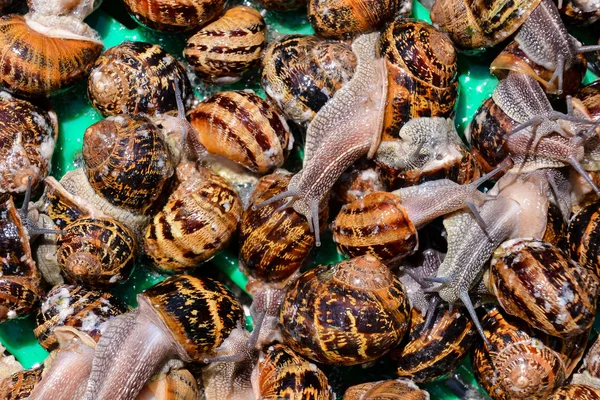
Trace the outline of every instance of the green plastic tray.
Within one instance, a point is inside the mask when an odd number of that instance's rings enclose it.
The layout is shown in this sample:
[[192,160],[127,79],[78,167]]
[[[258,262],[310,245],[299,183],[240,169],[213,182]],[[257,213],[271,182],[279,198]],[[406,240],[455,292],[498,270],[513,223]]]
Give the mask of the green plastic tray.
[[[52,175],[59,179],[68,171],[78,167],[81,163],[82,140],[85,129],[102,118],[88,103],[84,82],[51,99],[59,119],[59,137],[54,156]],[[140,27],[125,13],[121,0],[105,0],[103,6],[85,21],[98,31],[106,48],[117,45],[126,40],[151,42],[161,45],[171,54],[181,59],[186,36],[162,34]],[[489,74],[489,64],[498,50],[494,49],[474,56],[459,54],[459,97],[456,109],[456,125],[461,135],[478,107],[490,96],[497,84],[497,79]],[[35,318],[31,316],[23,319],[8,321],[0,325],[0,341],[18,360],[26,368],[42,362],[48,354],[38,343],[33,333]],[[131,306],[136,306],[135,295],[167,277],[139,263],[135,268],[130,279],[111,290],[115,295]],[[340,396],[348,385],[385,377],[393,378],[391,369],[383,361],[375,367],[368,369],[357,367],[337,369],[330,381]],[[312,29],[304,13],[280,13],[267,11],[265,15],[268,25],[270,40],[280,35],[293,33],[312,34]],[[208,263],[198,268],[196,273],[201,274],[212,271],[217,268],[224,273],[240,288],[245,289],[246,277],[237,269],[237,251],[233,248],[219,254]],[[202,99],[215,92],[225,90],[251,88],[264,98],[264,92],[260,86],[258,72],[254,71],[236,84],[219,88],[205,85],[198,80],[192,80],[197,96]],[[331,264],[339,261],[343,258],[335,249],[329,233],[323,239],[323,245],[316,254],[315,264]],[[425,385],[433,399],[457,399],[454,395],[441,383]],[[415,2],[412,17],[430,22],[428,11],[419,3]],[[476,384],[466,362],[456,371],[467,383]],[[593,38],[585,37],[586,32],[573,32],[578,38],[586,43],[591,43]],[[583,83],[591,82],[597,78],[589,70]],[[255,3],[243,3],[261,9]],[[388,373],[380,373],[383,368]],[[326,367],[330,373],[331,367]]]

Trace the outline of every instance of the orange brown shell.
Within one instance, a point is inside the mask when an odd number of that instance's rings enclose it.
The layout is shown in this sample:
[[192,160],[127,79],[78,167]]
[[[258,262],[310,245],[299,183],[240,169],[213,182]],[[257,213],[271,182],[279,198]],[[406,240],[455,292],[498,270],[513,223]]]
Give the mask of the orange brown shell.
[[196,400],[200,398],[200,391],[196,380],[189,370],[183,369],[171,369],[168,373],[159,375],[149,382],[138,396],[141,399],[151,398],[167,400]]
[[283,328],[284,343],[301,355],[318,362],[337,365],[355,365],[372,361],[380,357],[399,344],[408,329],[409,315],[409,303],[402,283],[390,272],[388,268],[372,256],[367,255],[348,260],[332,265],[318,267],[304,273],[289,285],[281,307],[280,322]]
[[218,83],[233,83],[241,78],[241,74],[259,63],[263,52],[266,47],[266,24],[261,14],[253,8],[244,6],[236,6],[226,11],[224,15],[216,21],[208,25],[189,38],[183,54],[199,76],[210,82]]
[[567,239],[569,254],[572,259],[578,262],[579,265],[587,269],[597,277],[600,277],[600,248],[596,239],[600,233],[600,201],[596,201],[580,210],[571,220],[569,224]]
[[373,400],[377,399],[394,400],[429,400],[429,393],[418,388],[415,384],[410,381],[402,379],[391,380],[366,383],[353,386],[347,389],[342,400]]
[[182,32],[192,30],[207,23],[221,14],[225,6],[225,0],[124,0],[125,7],[130,14],[142,24],[156,30],[170,32]]
[[277,109],[255,94],[244,91],[229,91],[215,94],[198,105],[189,115],[190,122],[195,127],[195,139],[201,143],[210,153],[222,155],[242,165],[251,171],[263,174],[272,171],[283,164],[293,145],[293,138],[286,122]]
[[556,390],[551,396],[546,399],[550,400],[600,400],[600,390],[588,385],[573,384],[562,387]]
[[28,398],[36,385],[41,381],[44,368],[43,364],[38,367],[18,372],[11,375],[11,376],[4,379],[0,379],[0,399],[5,400],[23,400]]
[[560,210],[560,208],[553,203],[549,203],[548,208],[546,229],[542,238],[543,242],[547,242],[560,249],[566,249],[567,226]]
[[58,229],[62,229],[79,218],[87,217],[94,213],[93,208],[86,204],[81,204],[74,196],[67,192],[61,184],[53,177],[46,177],[45,182],[43,213],[50,217]]

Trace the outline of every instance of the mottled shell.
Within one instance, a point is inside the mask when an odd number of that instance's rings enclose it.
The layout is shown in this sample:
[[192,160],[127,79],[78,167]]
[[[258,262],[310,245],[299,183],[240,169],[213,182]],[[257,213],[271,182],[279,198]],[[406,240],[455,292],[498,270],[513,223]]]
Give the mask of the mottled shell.
[[288,119],[298,123],[305,123],[310,122],[325,103],[346,83],[352,78],[356,67],[357,59],[349,44],[336,41],[319,39],[314,36],[290,35],[282,38],[269,44],[262,62],[262,68],[261,83],[269,100],[278,105]]
[[0,379],[0,399],[5,400],[24,400],[28,398],[35,386],[42,378],[42,375],[44,368],[43,364],[37,367],[12,374],[10,377],[3,379],[5,380]]
[[296,354],[289,348],[282,344],[275,344],[264,349],[253,372],[253,384],[256,398],[263,400],[278,400],[282,399],[297,400],[332,400],[334,396],[325,374],[317,367]]
[[431,25],[421,21],[404,19],[395,21],[387,26],[380,36],[379,54],[386,59],[388,78],[388,91],[383,132],[383,140],[391,140],[398,137],[400,128],[410,119],[418,117],[451,117],[457,97],[457,59],[453,44],[445,35]]
[[589,349],[585,358],[585,369],[589,372],[591,376],[600,378],[600,335],[594,342],[592,346]]
[[27,101],[15,98],[4,92],[0,92],[0,193],[19,194],[25,193],[28,183],[28,177],[32,178],[31,184],[34,190],[49,172],[58,132],[58,127],[56,117],[53,112],[49,112]]
[[596,277],[600,277],[600,243],[597,239],[600,232],[600,201],[596,201],[582,209],[571,219],[568,229],[567,240],[570,257],[574,260],[581,266],[592,272]]
[[156,207],[159,197],[168,187],[174,171],[173,161],[159,130],[148,118],[139,116],[109,117],[90,126],[85,132],[83,145],[84,171],[90,184],[98,194],[116,206],[141,214],[151,213],[151,207]]
[[335,204],[341,206],[363,198],[367,195],[377,191],[385,191],[385,187],[381,176],[374,162],[370,160],[363,159],[356,162],[342,174],[334,186],[331,192],[331,201]]
[[78,39],[64,39],[56,37],[50,37],[33,29],[21,15],[5,15],[0,18],[0,54],[4,55],[0,63],[0,69],[4,72],[0,76],[0,84],[12,92],[26,96],[39,96],[51,94],[58,90],[69,86],[84,78],[91,66],[102,51],[103,46],[100,41],[82,36]]
[[351,37],[360,34],[369,33],[381,29],[384,24],[396,18],[409,16],[412,10],[412,2],[405,0],[308,0],[308,18],[317,36],[328,38],[335,38],[339,39]]
[[154,378],[140,393],[137,398],[139,400],[153,399],[160,400],[198,400],[200,397],[200,390],[197,381],[188,369],[171,369],[167,374],[162,373]]
[[104,116],[127,114],[135,115],[139,114],[154,115],[177,110],[177,104],[175,84],[177,85],[185,107],[189,109],[193,100],[193,91],[185,69],[182,64],[158,45],[148,43],[126,41],[107,50],[103,55],[98,58],[91,71],[87,87],[87,93],[91,104]]
[[565,372],[565,376],[570,376],[571,374],[579,364],[583,356],[588,345],[590,334],[593,328],[576,336],[568,338],[561,338],[554,336],[548,335],[538,330],[531,329],[529,329],[529,333],[533,335],[548,347],[556,352],[560,356],[563,361]]
[[464,309],[455,307],[453,312],[440,309],[427,311],[437,313],[433,323],[423,332],[425,321],[421,312],[413,308],[411,312],[411,325],[409,335],[398,348],[391,351],[391,357],[397,360],[398,366],[396,371],[399,376],[409,378],[416,382],[429,382],[443,377],[458,366],[467,355],[474,341],[476,334],[472,321]]
[[504,40],[514,33],[527,19],[531,13],[539,4],[541,0],[495,0],[491,2],[480,0],[438,0],[434,3],[431,13],[432,22],[449,35],[453,42],[460,47],[472,49],[492,46]]
[[283,328],[284,343],[303,356],[318,362],[337,365],[357,365],[375,360],[399,344],[408,329],[409,321],[409,304],[403,285],[386,267],[374,257],[367,255],[344,261],[334,265],[317,267],[303,274],[289,285],[281,307],[280,322]]
[[600,400],[600,390],[590,386],[584,385],[574,384],[570,384],[562,387],[556,390],[551,396],[546,399],[550,400]]
[[243,210],[242,204],[236,191],[226,180],[204,168],[200,168],[194,175],[183,181],[171,195],[163,209],[155,216],[146,231],[144,244],[145,250],[159,269],[178,272],[194,267],[210,258],[227,246],[235,232]]
[[57,349],[59,344],[53,329],[60,326],[70,326],[89,335],[94,340],[99,340],[106,322],[112,317],[127,312],[127,307],[109,293],[89,290],[81,286],[65,285],[60,285],[55,287],[46,294],[36,318],[37,327],[34,329],[34,333],[43,347],[49,351]]
[[47,177],[45,180],[45,189],[43,199],[42,212],[50,217],[58,229],[63,229],[68,225],[80,218],[87,217],[95,213],[95,211],[91,205],[83,203],[77,198],[72,195],[53,177]]
[[59,236],[57,242],[57,260],[62,270],[70,281],[85,284],[92,287],[104,287],[127,279],[132,269],[138,255],[138,246],[133,233],[124,225],[113,219],[107,218],[81,218],[65,227],[65,234]]
[[293,146],[293,138],[286,122],[275,107],[263,100],[256,94],[244,91],[229,91],[216,94],[202,102],[190,113],[189,118],[196,131],[196,138],[210,153],[222,155],[242,165],[251,171],[263,174],[272,171],[282,165]]
[[564,250],[566,249],[567,225],[560,210],[560,208],[553,203],[549,203],[548,207],[546,231],[544,233],[542,240],[549,243],[558,248]]
[[[290,207],[276,212],[277,209],[287,203],[286,198],[253,210],[251,205],[260,203],[286,190],[290,180],[293,174],[280,170],[273,174],[262,177],[256,187],[250,199],[250,205],[244,212],[240,225],[239,243],[240,247],[240,266],[247,275],[262,282],[282,286],[299,270],[315,243],[314,233],[310,232],[307,219]],[[327,227],[328,208],[326,207],[320,212],[319,226],[323,229]]]
[[597,80],[581,88],[574,96],[577,99],[584,105],[586,109],[590,116],[596,120],[600,117],[600,80]]
[[199,76],[208,81],[220,84],[228,84],[236,82],[241,78],[241,74],[259,63],[263,52],[266,47],[266,24],[261,14],[253,8],[244,6],[236,6],[226,11],[222,17],[202,29],[188,39],[187,44],[184,50],[184,55]]
[[391,380],[366,383],[353,386],[347,389],[342,400],[377,400],[430,400],[429,392],[422,390],[412,382],[404,379]]
[[162,31],[173,32],[180,32],[189,31],[205,24],[211,20],[217,17],[222,13],[225,6],[225,0],[124,0],[124,3],[129,13],[140,23],[150,28]]
[[344,206],[340,211],[332,225],[333,238],[339,250],[343,253],[352,257],[367,254],[374,256],[385,262],[395,261],[414,253],[418,246],[418,234],[415,226],[409,218],[407,211],[402,205],[399,197],[395,194],[384,192],[375,192]]
[[219,347],[232,330],[242,323],[244,312],[238,299],[223,285],[217,281],[210,278],[197,278],[187,275],[181,275],[168,278],[141,293],[138,297],[138,301],[143,301],[156,312],[187,356],[187,360],[201,361],[208,355],[213,355],[215,349]]
[[575,336],[588,330],[594,322],[598,289],[596,279],[589,272],[572,261],[560,250],[548,243],[531,239],[516,239],[505,242],[495,250],[490,266],[488,289],[494,294],[505,311],[524,320],[535,328],[552,335],[565,338]]
[[308,0],[257,0],[256,3],[260,4],[263,8],[270,9],[280,11],[291,11],[295,10],[300,9],[306,6]]

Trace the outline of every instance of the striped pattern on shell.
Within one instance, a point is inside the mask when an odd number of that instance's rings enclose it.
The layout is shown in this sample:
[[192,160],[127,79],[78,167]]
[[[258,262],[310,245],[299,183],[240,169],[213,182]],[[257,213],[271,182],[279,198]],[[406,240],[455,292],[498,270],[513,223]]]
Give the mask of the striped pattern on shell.
[[41,381],[44,368],[43,364],[35,368],[18,372],[3,380],[0,379],[0,399],[5,400],[16,400],[27,399],[36,385]]
[[202,29],[188,39],[187,44],[184,50],[184,55],[199,76],[208,81],[220,84],[227,84],[235,82],[241,78],[241,74],[259,63],[263,52],[266,47],[266,24],[261,14],[253,8],[244,6],[236,6],[226,11],[222,17]]
[[128,12],[143,25],[156,30],[170,32],[182,32],[192,30],[202,25],[219,16],[223,11],[225,4],[225,0],[123,0]]
[[195,377],[186,369],[172,369],[166,374],[161,374],[156,378],[149,382],[138,396],[141,399],[150,399],[181,400],[198,400],[200,397],[200,392]]
[[570,257],[597,277],[600,277],[600,242],[596,239],[600,233],[600,201],[596,201],[580,210],[570,221],[568,229],[567,240]]
[[193,100],[193,91],[185,69],[181,63],[159,46],[150,43],[125,41],[117,46],[111,48],[98,58],[91,71],[87,87],[88,98],[93,106],[104,116],[123,114],[135,115],[140,114],[154,115],[168,112],[177,111],[176,91],[174,86],[176,81],[185,107],[189,109]]
[[430,400],[428,392],[419,389],[419,387],[409,380],[400,379],[392,380],[373,382],[352,386],[346,390],[343,400],[368,400],[375,399],[398,400]]
[[18,15],[5,15],[0,18],[0,52],[3,56],[0,62],[0,84],[12,92],[26,96],[41,96],[51,94],[60,89],[67,87],[84,78],[103,48],[102,43],[94,40],[64,39],[47,36],[31,28],[23,17]]
[[63,229],[68,225],[78,219],[92,215],[95,211],[91,205],[81,203],[78,198],[67,192],[63,186],[53,177],[48,177],[44,180],[45,184],[43,212],[52,219],[58,229]]
[[570,384],[562,387],[556,390],[547,400],[600,400],[600,389],[597,389],[591,386],[576,384]]
[[236,231],[243,209],[241,201],[237,193],[230,183],[207,169],[199,168],[197,173],[183,181],[171,195],[166,205],[153,219],[146,231],[144,244],[146,252],[160,269],[177,272],[192,268],[209,259],[228,245]]
[[251,171],[263,174],[272,171],[281,166],[292,148],[293,142],[287,123],[274,106],[261,99],[258,95],[244,91],[229,91],[216,94],[202,102],[189,114],[189,118],[196,131],[196,138],[210,153],[222,155],[242,165]]
[[284,343],[303,356],[318,362],[337,365],[353,365],[367,363],[380,357],[399,344],[408,329],[410,308],[403,285],[386,267],[374,257],[367,255],[344,261],[334,265],[320,266],[304,273],[289,285],[281,307],[280,322],[283,327]]
[[144,301],[157,313],[177,342],[182,346],[188,358],[195,361],[201,361],[207,356],[213,355],[214,352],[237,326],[243,322],[244,312],[238,299],[222,284],[210,278],[198,278],[187,275],[172,276],[157,284],[138,295],[138,301]]

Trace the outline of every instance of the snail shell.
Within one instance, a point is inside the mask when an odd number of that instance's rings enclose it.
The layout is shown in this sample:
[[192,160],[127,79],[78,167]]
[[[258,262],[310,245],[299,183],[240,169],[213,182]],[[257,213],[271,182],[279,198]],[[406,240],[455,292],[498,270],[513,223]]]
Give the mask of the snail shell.
[[140,23],[150,28],[161,31],[172,32],[182,32],[192,30],[202,25],[219,16],[223,11],[225,4],[225,0],[124,0],[127,11]]
[[15,98],[5,92],[0,92],[0,172],[0,194],[7,193],[13,195],[26,193],[29,177],[33,189],[47,176],[51,166],[51,161],[57,137],[58,129],[56,115],[52,112],[48,112],[30,102]]
[[347,389],[342,400],[368,400],[372,399],[401,400],[430,400],[429,392],[422,390],[410,380],[402,379],[391,380],[366,383],[353,386]]
[[597,120],[600,118],[600,80],[597,80],[579,89],[579,90],[574,96],[574,100],[579,100],[584,107],[585,107],[585,111],[592,119]]
[[37,367],[27,370],[17,372],[4,379],[0,379],[0,398],[4,400],[16,400],[27,399],[36,385],[41,380],[44,369],[44,365],[43,364]]
[[244,91],[229,91],[216,94],[199,104],[189,115],[190,122],[196,130],[196,138],[210,153],[222,155],[242,165],[251,171],[263,174],[269,172],[282,165],[293,146],[293,137],[285,120],[274,107],[255,94]]
[[597,389],[591,386],[576,384],[570,384],[562,387],[556,390],[547,400],[600,400],[600,389]]
[[569,253],[572,259],[592,273],[597,277],[600,277],[600,249],[597,245],[596,238],[599,231],[600,233],[600,201],[596,201],[580,210],[571,220],[569,224],[567,238]]
[[331,200],[334,204],[342,206],[364,197],[374,192],[381,191],[385,191],[385,187],[382,179],[376,167],[375,163],[371,160],[362,159],[356,162],[342,174],[334,186],[331,192]]
[[150,120],[143,116],[125,116],[109,117],[92,125],[85,131],[83,147],[84,171],[90,184],[96,192],[115,206],[141,214],[151,213],[152,207],[156,207],[160,196],[168,187],[174,171],[174,166],[171,156],[159,130]]
[[51,218],[58,229],[63,229],[68,225],[74,222],[80,218],[92,216],[102,216],[101,212],[94,209],[92,205],[77,197],[68,192],[54,177],[47,177],[45,180],[45,188],[41,210],[45,214]]
[[560,208],[553,203],[549,203],[548,210],[548,220],[542,241],[547,242],[562,250],[566,250],[567,248],[566,242],[567,234],[567,225],[560,209]]
[[308,0],[257,0],[258,4],[265,8],[280,11],[291,11],[300,9],[306,6]]
[[242,204],[236,191],[226,180],[204,168],[199,168],[195,174],[183,181],[171,195],[165,207],[155,216],[146,231],[144,246],[146,252],[160,269],[178,272],[194,267],[210,258],[227,246],[235,232],[243,210]]
[[48,21],[50,26],[58,31],[63,28],[69,31],[64,37],[57,36],[55,32],[51,36],[45,32],[51,30],[31,18],[13,14],[0,17],[0,53],[4,55],[0,63],[0,67],[3,72],[0,77],[0,84],[12,92],[26,96],[39,96],[51,94],[80,80],[87,74],[92,65],[103,49],[103,45],[97,38],[97,34],[80,21],[57,17]]
[[191,372],[186,369],[172,369],[167,373],[162,373],[157,376],[147,385],[144,388],[137,398],[140,400],[146,399],[167,400],[198,400],[200,397],[200,390],[197,382]]
[[177,103],[175,85],[178,85],[178,89],[186,108],[190,108],[193,100],[193,91],[184,67],[174,58],[158,45],[147,43],[126,41],[107,50],[103,55],[98,58],[91,71],[87,87],[88,98],[93,106],[104,116],[123,114],[143,114],[151,116],[177,110]]
[[266,47],[266,24],[261,14],[253,8],[244,6],[236,6],[226,11],[221,18],[205,27],[189,38],[184,51],[184,55],[197,74],[206,80],[218,84],[228,84],[236,82],[241,78],[241,74],[259,63],[263,52]]
[[593,1],[587,0],[569,0],[562,2],[562,8],[559,9],[561,16],[568,24],[575,25],[582,25],[587,26],[596,23],[600,18],[600,5],[599,5]]
[[87,334],[94,340],[98,341],[107,321],[111,318],[127,311],[127,308],[109,293],[90,290],[80,286],[66,285],[60,285],[54,287],[46,294],[36,318],[37,326],[33,331],[42,346],[49,351],[57,349],[59,345],[54,329],[59,326],[69,326]]
[[301,355],[318,362],[339,365],[355,365],[375,360],[399,344],[408,329],[409,306],[403,285],[386,267],[373,256],[366,255],[328,266],[321,266],[306,272],[289,285],[281,307],[280,322],[283,327],[284,343]]
[[316,114],[339,89],[353,77],[357,62],[356,56],[348,44],[336,41],[319,39],[314,36],[306,35],[289,35],[269,44],[262,61],[262,68],[261,83],[269,100],[278,105],[288,119],[298,123],[310,122]]

